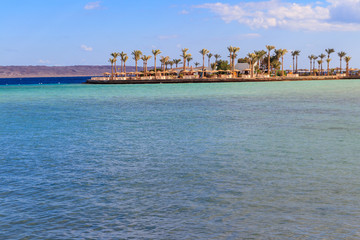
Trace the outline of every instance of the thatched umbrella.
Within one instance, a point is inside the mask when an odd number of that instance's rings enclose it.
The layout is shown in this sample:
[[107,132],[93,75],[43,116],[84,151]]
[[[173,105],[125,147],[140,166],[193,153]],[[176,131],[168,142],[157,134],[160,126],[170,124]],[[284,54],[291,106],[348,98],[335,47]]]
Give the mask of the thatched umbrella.
[[112,74],[108,72],[104,72],[103,74],[104,76],[108,76]]

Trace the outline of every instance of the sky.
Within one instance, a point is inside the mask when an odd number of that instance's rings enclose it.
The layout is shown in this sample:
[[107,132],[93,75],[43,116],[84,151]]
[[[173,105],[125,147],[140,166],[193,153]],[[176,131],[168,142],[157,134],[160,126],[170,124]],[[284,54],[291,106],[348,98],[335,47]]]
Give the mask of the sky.
[[[110,53],[124,51],[130,56],[127,65],[135,65],[130,53],[134,50],[141,50],[143,54],[151,55],[151,49],[159,49],[163,52],[159,56],[170,56],[171,59],[180,58],[181,48],[188,48],[194,59],[192,63],[197,62],[202,63],[201,49],[205,48],[214,54],[220,54],[224,60],[228,57],[227,46],[240,47],[239,57],[243,57],[252,51],[265,49],[265,45],[273,45],[277,48],[286,48],[289,52],[285,57],[285,67],[289,69],[292,64],[291,51],[300,49],[299,68],[309,68],[309,54],[319,55],[329,48],[334,48],[336,52],[331,57],[331,67],[339,66],[339,58],[336,53],[343,50],[352,58],[350,67],[360,67],[360,0],[320,0],[316,1],[306,0],[215,0],[102,0],[98,1],[80,0],[0,0],[0,65],[40,65],[57,66],[80,65],[107,65]],[[153,58],[148,64],[153,66]]]

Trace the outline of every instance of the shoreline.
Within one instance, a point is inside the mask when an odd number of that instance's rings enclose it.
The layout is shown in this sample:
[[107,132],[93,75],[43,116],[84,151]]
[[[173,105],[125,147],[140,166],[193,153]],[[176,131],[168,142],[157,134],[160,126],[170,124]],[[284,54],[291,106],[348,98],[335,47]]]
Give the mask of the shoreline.
[[180,78],[158,79],[139,79],[117,80],[107,80],[89,79],[83,84],[160,84],[164,83],[168,84],[183,83],[210,83],[233,82],[268,82],[291,81],[306,81],[329,80],[347,80],[360,79],[360,76],[350,76],[346,77],[340,76],[303,76],[298,77],[274,77],[268,78],[270,77],[248,78],[194,78],[184,79]]

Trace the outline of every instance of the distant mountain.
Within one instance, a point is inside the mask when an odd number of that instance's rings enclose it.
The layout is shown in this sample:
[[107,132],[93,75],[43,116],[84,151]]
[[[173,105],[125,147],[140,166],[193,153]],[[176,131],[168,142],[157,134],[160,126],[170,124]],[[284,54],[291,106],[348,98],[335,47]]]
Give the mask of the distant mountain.
[[[78,76],[101,76],[105,72],[111,72],[111,67],[108,65],[104,66],[98,65],[81,65],[77,66],[0,66],[0,78],[5,78],[40,77],[55,77]],[[131,66],[126,66],[126,72],[134,72],[136,67]],[[143,69],[140,67],[138,67],[138,71],[141,71]]]

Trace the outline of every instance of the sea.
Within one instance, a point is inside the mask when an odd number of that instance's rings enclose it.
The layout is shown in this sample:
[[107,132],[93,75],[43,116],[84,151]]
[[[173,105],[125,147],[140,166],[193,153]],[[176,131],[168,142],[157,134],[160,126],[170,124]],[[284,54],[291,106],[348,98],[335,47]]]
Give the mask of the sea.
[[354,80],[238,83],[163,84],[145,85],[85,85],[78,78],[72,83],[59,79],[51,83],[43,79],[32,79],[31,84],[22,82],[0,86],[0,239],[360,239],[360,80]]

